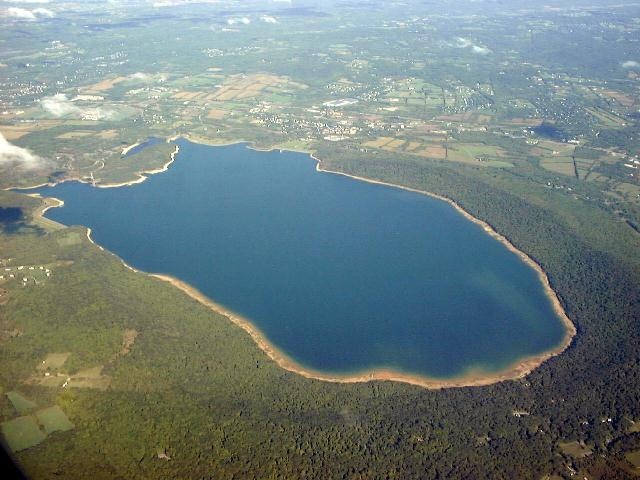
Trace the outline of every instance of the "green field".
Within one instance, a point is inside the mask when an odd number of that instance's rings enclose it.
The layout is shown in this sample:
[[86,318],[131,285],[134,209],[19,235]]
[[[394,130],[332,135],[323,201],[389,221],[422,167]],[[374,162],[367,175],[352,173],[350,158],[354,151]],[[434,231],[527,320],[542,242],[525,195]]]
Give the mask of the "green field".
[[636,450],[638,451],[631,452],[625,455],[625,457],[629,463],[631,463],[636,470],[640,470],[640,450]]
[[39,424],[43,427],[46,434],[47,435],[57,431],[64,432],[73,429],[74,425],[70,422],[68,418],[58,405],[52,407],[46,408],[35,412],[35,416]]
[[47,437],[40,429],[33,416],[23,416],[4,422],[0,425],[2,433],[11,451],[16,452],[30,448],[42,442]]
[[18,392],[13,391],[11,392],[7,392],[6,395],[9,400],[18,414],[23,415],[30,412],[37,407],[36,403],[28,399]]

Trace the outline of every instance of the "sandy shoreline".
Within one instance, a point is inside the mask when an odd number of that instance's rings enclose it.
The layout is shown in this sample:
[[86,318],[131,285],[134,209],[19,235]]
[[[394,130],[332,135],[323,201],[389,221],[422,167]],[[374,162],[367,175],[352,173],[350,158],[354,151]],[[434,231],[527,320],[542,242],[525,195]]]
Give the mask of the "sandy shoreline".
[[[495,382],[510,378],[522,378],[547,360],[565,351],[570,345],[577,332],[575,326],[566,313],[556,293],[551,286],[548,276],[539,264],[526,254],[513,245],[507,238],[497,232],[486,222],[475,217],[465,210],[461,206],[451,199],[434,193],[377,180],[370,179],[337,171],[328,170],[321,168],[321,161],[312,154],[309,155],[316,161],[316,170],[320,172],[343,176],[365,182],[404,190],[429,196],[449,204],[468,220],[482,227],[485,232],[505,246],[510,251],[519,256],[522,261],[535,270],[543,286],[546,295],[551,302],[554,311],[561,321],[565,329],[565,334],[561,343],[554,349],[534,356],[526,357],[515,365],[502,373],[486,374],[490,376],[495,376]],[[491,381],[483,384],[496,383]],[[478,385],[475,381],[472,385]]]
[[[355,383],[375,381],[395,381],[432,389],[479,386],[489,385],[502,381],[522,378],[549,359],[564,352],[570,345],[576,333],[576,328],[567,315],[546,274],[540,265],[523,252],[519,250],[505,237],[497,232],[487,223],[473,216],[451,199],[430,192],[340,172],[323,169],[320,160],[311,152],[303,152],[316,161],[316,172],[345,176],[356,180],[426,195],[449,204],[467,219],[482,227],[485,232],[501,243],[509,250],[517,255],[528,265],[535,270],[554,309],[565,328],[565,334],[560,344],[554,349],[535,355],[523,358],[515,364],[496,372],[488,372],[473,368],[458,377],[441,379],[409,374],[388,369],[380,369],[352,374],[332,375],[302,367],[280,350],[269,342],[260,330],[248,320],[210,299],[193,287],[180,280],[167,275],[157,274],[147,274],[153,277],[169,283],[212,310],[226,317],[233,323],[246,331],[265,354],[282,368],[307,378],[338,383]],[[101,188],[115,188],[144,182],[148,175],[167,171],[179,151],[177,146],[169,161],[161,168],[143,172],[139,172],[140,178],[120,184],[94,185]],[[104,251],[104,248],[96,244],[91,237],[91,230],[87,228],[87,238],[94,244]],[[276,147],[266,150],[248,147],[260,151],[289,150]],[[124,266],[137,273],[143,273],[130,266],[120,259]],[[236,141],[223,144],[228,145],[248,142]],[[49,208],[61,205],[52,205],[40,213],[41,217]]]
[[374,381],[392,381],[405,383],[429,389],[438,389],[460,387],[483,386],[493,384],[501,381],[517,379],[525,376],[546,360],[564,350],[564,346],[553,353],[549,352],[525,358],[515,365],[498,372],[485,372],[473,368],[463,375],[450,378],[432,378],[420,375],[412,375],[390,369],[380,369],[344,375],[334,374],[329,374],[305,368],[300,365],[268,341],[262,332],[249,320],[237,314],[212,300],[195,288],[184,282],[168,275],[160,274],[148,274],[151,276],[166,282],[181,290],[192,298],[215,312],[224,316],[233,323],[247,332],[262,351],[281,368],[307,378],[335,383],[358,383]]
[[[49,209],[56,208],[64,206],[64,201],[60,199],[52,197],[51,198],[52,204],[46,205],[41,209],[38,211],[37,215],[41,217],[44,217],[44,215]],[[43,198],[41,197],[38,195],[39,198]]]
[[175,150],[171,153],[168,161],[161,167],[154,169],[137,172],[138,178],[130,181],[126,182],[107,184],[94,184],[92,185],[98,188],[116,188],[138,184],[143,182],[147,179],[149,175],[152,175],[164,172],[168,170],[170,166],[175,160],[176,156],[179,151],[179,146],[175,145]]
[[121,155],[124,156],[130,151],[135,148],[141,145],[142,143],[140,142],[138,142],[122,149]]

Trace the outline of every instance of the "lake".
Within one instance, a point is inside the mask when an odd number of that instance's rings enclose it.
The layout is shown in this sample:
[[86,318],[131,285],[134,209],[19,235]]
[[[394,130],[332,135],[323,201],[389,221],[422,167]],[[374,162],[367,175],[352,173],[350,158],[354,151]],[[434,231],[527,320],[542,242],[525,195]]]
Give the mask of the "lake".
[[316,171],[316,162],[305,154],[290,152],[258,152],[242,144],[214,148],[179,140],[180,152],[167,172],[151,176],[143,183],[119,188],[101,189],[74,181],[35,190],[45,196],[54,196],[66,202],[64,207],[49,210],[45,216],[63,224],[90,226],[94,240],[137,269],[174,276],[253,323],[268,341],[302,367],[330,374],[348,374],[384,368],[428,378],[453,378],[474,369],[495,373],[525,358],[553,349],[562,343],[566,331],[536,272],[518,256],[446,202],[421,194]]

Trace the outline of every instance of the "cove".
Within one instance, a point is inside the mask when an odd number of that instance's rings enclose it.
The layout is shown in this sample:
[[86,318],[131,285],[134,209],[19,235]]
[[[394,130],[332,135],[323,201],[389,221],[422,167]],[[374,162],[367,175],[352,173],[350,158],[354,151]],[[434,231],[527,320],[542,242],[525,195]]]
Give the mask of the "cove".
[[391,377],[426,379],[498,378],[529,359],[542,359],[567,347],[567,327],[537,271],[517,254],[447,203],[422,194],[316,171],[316,161],[304,153],[252,150],[244,144],[212,147],[179,140],[180,151],[169,170],[132,186],[104,189],[81,183],[68,182],[31,191],[64,200],[64,207],[47,210],[46,217],[64,224],[90,226],[93,239],[136,269],[173,276],[251,323],[260,338],[294,369],[318,377],[353,379],[375,377],[375,372],[391,372]]

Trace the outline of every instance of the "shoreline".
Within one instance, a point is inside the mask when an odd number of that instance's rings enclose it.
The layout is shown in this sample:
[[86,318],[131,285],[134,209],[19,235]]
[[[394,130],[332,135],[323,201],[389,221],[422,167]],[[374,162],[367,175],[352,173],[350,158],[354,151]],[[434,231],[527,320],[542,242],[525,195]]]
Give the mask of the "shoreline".
[[[267,340],[265,335],[250,321],[209,298],[192,286],[176,278],[163,274],[142,272],[128,265],[123,259],[110,252],[120,260],[125,267],[136,273],[142,273],[160,280],[169,283],[211,310],[226,317],[230,321],[247,332],[260,349],[281,368],[306,378],[335,383],[358,383],[376,381],[392,381],[410,384],[428,389],[485,386],[508,380],[521,379],[548,360],[564,352],[570,345],[577,332],[575,326],[566,313],[546,274],[540,265],[525,253],[518,249],[505,237],[494,230],[488,223],[473,216],[453,200],[437,194],[405,186],[322,168],[320,159],[314,156],[314,152],[296,151],[307,154],[316,162],[316,172],[344,176],[359,181],[403,190],[428,196],[447,203],[468,220],[480,226],[485,232],[502,244],[536,272],[551,303],[554,311],[563,325],[565,333],[559,345],[552,349],[535,355],[530,355],[503,369],[495,372],[488,372],[471,366],[463,375],[449,378],[433,378],[421,375],[405,373],[384,368],[349,374],[329,374],[303,367]],[[148,178],[145,174],[153,174],[165,172],[174,161],[179,149],[177,145],[169,161],[161,168],[143,172],[139,172],[140,178],[129,182],[105,185],[93,185],[99,188],[114,188],[141,183]],[[260,149],[253,147],[246,141],[241,140],[212,146],[225,146],[243,143],[247,143],[249,148],[258,151],[290,151],[276,147],[268,149]],[[92,244],[104,251],[106,250],[91,239],[91,229],[87,227],[87,237]],[[43,219],[47,209],[38,213]],[[53,209],[61,204],[48,207]]]
[[[225,317],[231,322],[245,331],[262,351],[282,369],[309,379],[341,384],[364,383],[375,381],[390,381],[408,384],[432,390],[451,388],[474,387],[491,385],[503,381],[521,379],[548,359],[562,352],[567,347],[563,344],[556,353],[547,352],[523,358],[516,364],[495,372],[488,372],[477,368],[471,367],[461,375],[449,378],[438,378],[415,374],[410,374],[390,369],[383,368],[353,373],[341,374],[330,374],[303,367],[268,341],[263,333],[251,321],[232,311],[212,300],[194,287],[170,275],[153,273],[147,273],[147,275],[170,284],[207,308]],[[137,271],[124,263],[127,268]]]
[[134,148],[142,144],[139,142],[138,142],[124,148],[123,149],[121,153],[122,156],[124,156],[130,151]]
[[97,188],[116,188],[133,185],[137,184],[142,183],[151,175],[162,173],[168,170],[170,166],[175,160],[176,156],[179,152],[179,147],[180,146],[176,145],[174,151],[170,154],[170,158],[164,165],[158,168],[149,170],[144,170],[137,172],[138,178],[127,182],[104,184],[92,183]]
[[96,182],[95,180],[91,181],[84,179],[86,178],[73,177],[67,178],[54,182],[46,182],[30,186],[10,187],[3,188],[6,191],[10,191],[31,190],[44,187],[53,187],[68,182],[76,182],[90,185],[97,188],[116,188],[143,183],[149,176],[167,171],[179,152],[179,146],[175,145],[175,150],[171,153],[168,161],[160,167],[149,170],[143,170],[136,172],[137,178],[126,182],[101,184]]
[[506,237],[499,233],[488,223],[475,217],[453,200],[447,197],[430,192],[382,181],[322,168],[320,159],[311,154],[311,158],[316,161],[316,171],[350,178],[367,183],[385,186],[425,195],[447,203],[466,219],[480,226],[484,232],[502,244],[510,251],[518,256],[522,261],[536,272],[544,290],[545,294],[550,301],[553,309],[563,325],[565,332],[562,340],[558,346],[551,350],[524,358],[508,370],[517,374],[512,379],[522,378],[548,360],[564,352],[571,344],[577,333],[575,325],[568,316],[558,296],[553,288],[545,271],[535,260],[512,244]]

